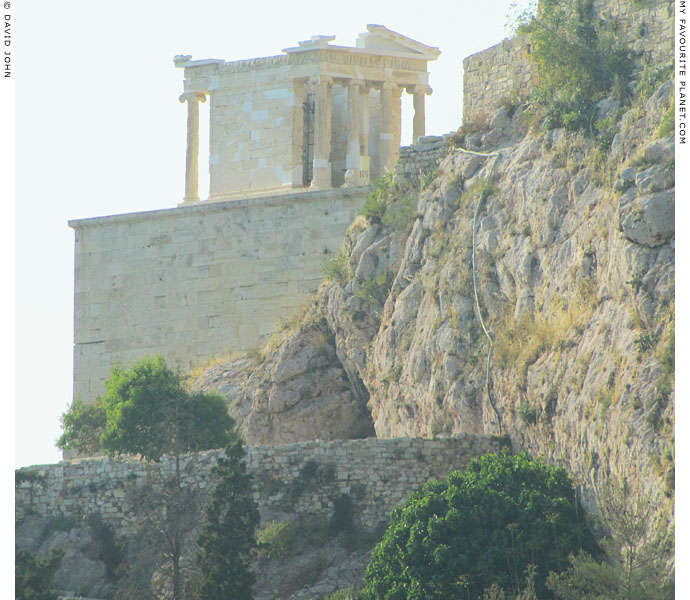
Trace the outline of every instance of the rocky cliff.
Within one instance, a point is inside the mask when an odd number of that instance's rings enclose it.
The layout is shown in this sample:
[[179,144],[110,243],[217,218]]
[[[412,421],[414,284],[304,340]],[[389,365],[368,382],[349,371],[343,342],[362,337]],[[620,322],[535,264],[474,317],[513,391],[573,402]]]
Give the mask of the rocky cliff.
[[596,513],[596,498],[610,481],[631,481],[639,496],[654,504],[657,523],[666,529],[673,522],[674,470],[674,142],[661,125],[673,102],[670,80],[623,109],[611,98],[598,103],[598,136],[534,127],[531,105],[504,106],[482,124],[469,125],[436,172],[419,179],[417,188],[401,178],[380,184],[346,237],[342,250],[326,267],[328,279],[305,308],[267,347],[247,357],[217,362],[195,378],[194,387],[223,392],[249,443],[275,443],[317,438],[440,436],[464,432],[507,434],[514,446],[567,468],[581,485],[584,503]]

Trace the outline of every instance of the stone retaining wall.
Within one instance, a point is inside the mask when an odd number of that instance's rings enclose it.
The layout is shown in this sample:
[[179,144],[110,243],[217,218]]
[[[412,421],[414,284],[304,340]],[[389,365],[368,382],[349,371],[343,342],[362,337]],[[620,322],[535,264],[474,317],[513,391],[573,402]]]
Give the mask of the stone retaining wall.
[[447,155],[451,147],[451,133],[440,136],[428,136],[420,137],[415,145],[401,147],[398,161],[396,165],[396,174],[408,177],[417,177],[422,172],[428,172],[436,169],[441,160]]
[[[468,123],[494,111],[506,102],[523,101],[530,97],[539,80],[536,65],[530,58],[532,48],[530,34],[524,34],[503,41],[487,49],[469,56],[463,60],[464,75],[463,82],[463,123]],[[638,68],[668,65],[673,61],[673,29],[674,23],[673,0],[594,0],[593,9],[596,15],[608,21],[615,20],[621,40],[631,48]]]
[[[386,522],[392,509],[426,481],[443,477],[453,470],[466,467],[471,458],[495,451],[508,444],[506,438],[484,435],[462,434],[456,437],[431,440],[406,438],[349,440],[332,442],[312,441],[279,446],[249,446],[247,456],[249,470],[254,476],[254,495],[264,519],[278,511],[328,518],[332,513],[335,499],[342,493],[351,497],[358,524],[369,528]],[[145,481],[155,488],[160,480],[159,474],[172,475],[174,462],[163,459],[160,464],[143,462],[132,458],[97,457],[22,468],[17,472],[21,481],[16,488],[15,519],[20,522],[27,515],[70,519],[96,512],[121,535],[131,535],[137,531],[136,515],[130,503],[131,492]],[[214,486],[210,473],[220,451],[215,450],[185,456],[182,461],[184,483],[208,491]]]
[[463,123],[466,124],[494,111],[506,102],[525,101],[532,93],[538,82],[538,75],[536,65],[530,58],[531,48],[531,37],[527,34],[508,39],[487,49],[469,56],[463,60],[464,77],[463,82]]

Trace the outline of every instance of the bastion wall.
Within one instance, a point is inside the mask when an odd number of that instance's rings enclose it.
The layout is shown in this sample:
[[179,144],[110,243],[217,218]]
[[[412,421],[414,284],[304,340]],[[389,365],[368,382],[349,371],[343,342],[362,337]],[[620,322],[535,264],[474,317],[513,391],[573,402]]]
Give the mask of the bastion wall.
[[[504,103],[527,100],[539,82],[536,64],[530,57],[532,50],[531,35],[523,34],[503,41],[487,49],[469,56],[463,60],[463,122],[468,123],[494,111]],[[673,0],[648,0],[642,3],[631,0],[594,0],[593,9],[595,14],[607,20],[615,19],[621,40],[631,48],[638,68],[669,65],[673,59],[673,29],[674,23]]]
[[363,205],[368,188],[357,187],[214,203],[203,203],[171,209],[70,221],[75,231],[74,396],[91,402],[104,392],[104,384],[114,363],[127,367],[146,355],[163,354],[170,364],[186,372],[212,357],[241,351],[262,343],[323,281],[322,265],[338,250],[346,230]]
[[[333,442],[313,441],[277,446],[248,446],[247,453],[248,470],[254,477],[254,496],[264,520],[277,513],[285,512],[308,516],[327,518],[332,514],[335,500],[341,493],[351,496],[357,525],[371,528],[386,522],[392,509],[428,480],[442,478],[453,470],[465,468],[472,458],[498,451],[508,443],[506,438],[486,435],[461,434],[457,437],[434,439],[411,438],[344,440]],[[19,469],[15,498],[15,516],[17,523],[28,515],[61,519],[79,518],[95,512],[120,535],[131,535],[137,532],[137,513],[132,501],[137,487],[146,484],[160,488],[161,476],[172,476],[175,463],[164,457],[160,463],[148,463],[129,457],[117,458],[95,457]],[[184,456],[181,462],[184,485],[210,491],[215,484],[211,472],[221,451],[214,450]]]

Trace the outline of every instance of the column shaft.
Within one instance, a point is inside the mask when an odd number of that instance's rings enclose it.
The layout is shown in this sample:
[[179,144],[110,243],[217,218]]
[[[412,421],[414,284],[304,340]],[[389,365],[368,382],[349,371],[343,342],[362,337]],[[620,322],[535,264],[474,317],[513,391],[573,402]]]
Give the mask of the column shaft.
[[291,175],[292,187],[303,187],[305,183],[304,154],[305,156],[304,115],[305,87],[303,80],[293,80],[293,98],[292,117],[293,121],[292,136],[292,142]]
[[380,137],[380,147],[381,167],[382,173],[394,169],[399,151],[400,141],[400,94],[402,90],[398,85],[392,82],[384,82],[381,95],[382,105],[381,109],[382,115],[382,121]]
[[418,138],[425,136],[425,92],[414,91],[413,94],[413,105],[414,109],[413,126],[413,143],[417,143]]
[[370,182],[370,167],[369,144],[369,130],[370,126],[369,107],[369,87],[363,85],[360,89],[361,108],[360,113],[361,130],[360,137],[360,184],[365,185]]
[[361,165],[360,150],[360,89],[363,83],[352,79],[348,87],[348,115],[345,184],[349,186],[356,186],[360,184],[360,169]]
[[326,189],[331,187],[331,164],[330,160],[331,146],[331,93],[332,79],[328,77],[320,77],[315,86],[315,107],[313,176],[311,187],[315,189]]
[[198,164],[199,156],[199,102],[205,102],[206,98],[205,94],[198,92],[189,92],[182,94],[179,99],[181,103],[187,102],[188,111],[187,120],[187,137],[186,160],[185,185],[185,194],[183,199],[183,203],[199,202],[198,188],[199,180]]

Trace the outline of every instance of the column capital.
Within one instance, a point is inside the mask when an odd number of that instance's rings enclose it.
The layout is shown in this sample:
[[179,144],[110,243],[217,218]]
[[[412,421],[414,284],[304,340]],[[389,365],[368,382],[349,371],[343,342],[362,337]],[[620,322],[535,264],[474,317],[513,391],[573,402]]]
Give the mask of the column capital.
[[179,96],[179,102],[181,103],[195,101],[206,102],[206,94],[203,92],[193,91],[189,91],[185,92]]
[[433,93],[433,89],[427,85],[421,85],[415,84],[406,88],[407,93],[412,94],[419,94],[430,95]]
[[334,83],[333,77],[329,76],[330,75],[319,74],[319,75],[312,77],[310,80],[316,84],[326,84],[330,86]]
[[366,82],[364,80],[356,79],[352,79],[348,80],[348,85],[351,87],[359,87],[363,88],[366,86]]
[[403,89],[403,86],[391,81],[384,81],[381,89],[385,92],[389,92],[393,97],[398,98],[400,97]]

